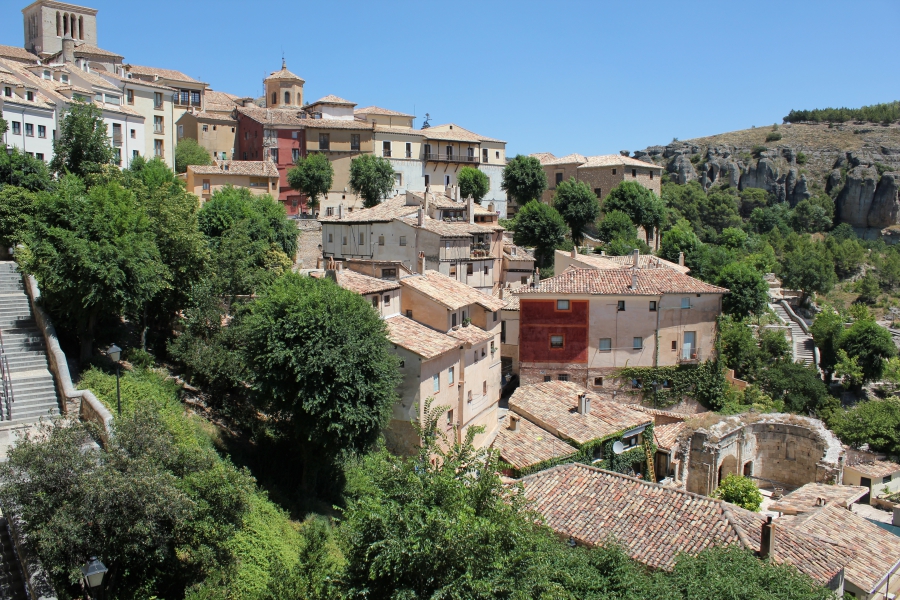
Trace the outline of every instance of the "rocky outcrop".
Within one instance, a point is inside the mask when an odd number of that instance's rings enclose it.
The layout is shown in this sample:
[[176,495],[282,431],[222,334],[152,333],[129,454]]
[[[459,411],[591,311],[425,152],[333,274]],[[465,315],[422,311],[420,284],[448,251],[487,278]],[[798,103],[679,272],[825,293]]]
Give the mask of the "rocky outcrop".
[[873,228],[882,229],[900,223],[900,173],[884,173],[880,178],[875,167],[860,165],[847,172],[846,180],[836,200],[836,208],[840,221],[859,228]]
[[673,175],[673,179],[679,183],[684,184],[698,179],[697,174],[688,156],[681,154],[676,154],[669,162],[667,166],[667,171]]

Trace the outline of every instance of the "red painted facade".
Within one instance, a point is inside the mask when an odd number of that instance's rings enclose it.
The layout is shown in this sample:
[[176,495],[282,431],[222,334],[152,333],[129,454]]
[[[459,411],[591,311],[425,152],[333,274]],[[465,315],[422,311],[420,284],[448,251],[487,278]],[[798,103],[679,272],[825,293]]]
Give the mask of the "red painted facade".
[[[287,180],[287,171],[294,165],[294,154],[297,150],[300,156],[306,156],[306,129],[275,129],[277,138],[278,159],[276,164],[279,175],[279,193],[277,199],[283,203],[288,214],[295,215],[306,209],[305,196],[289,187]],[[263,124],[238,112],[238,151],[237,156],[239,160],[256,161],[267,160],[263,144],[264,134]]]
[[[570,310],[558,310],[556,300],[525,300],[523,297],[520,301],[520,327],[519,348],[520,362],[567,363],[587,363],[588,355],[589,313],[589,303],[585,301],[570,301]],[[563,348],[551,348],[551,337],[555,335],[562,335],[564,339]]]

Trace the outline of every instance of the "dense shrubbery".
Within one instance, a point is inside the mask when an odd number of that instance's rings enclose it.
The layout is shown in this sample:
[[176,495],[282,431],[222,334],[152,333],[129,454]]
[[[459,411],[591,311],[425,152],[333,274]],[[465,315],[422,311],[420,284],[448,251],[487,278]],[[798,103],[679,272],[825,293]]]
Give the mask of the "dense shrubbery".
[[818,122],[841,123],[849,121],[864,121],[876,123],[892,122],[900,119],[900,100],[887,103],[877,104],[854,109],[844,107],[840,108],[833,108],[806,110],[791,110],[788,115],[784,118],[784,122],[792,123],[803,122]]

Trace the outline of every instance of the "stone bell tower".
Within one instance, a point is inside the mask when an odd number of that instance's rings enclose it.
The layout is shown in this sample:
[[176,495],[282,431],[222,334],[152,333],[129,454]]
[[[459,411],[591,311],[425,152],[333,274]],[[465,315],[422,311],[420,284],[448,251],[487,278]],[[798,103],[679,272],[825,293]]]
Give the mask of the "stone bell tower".
[[61,51],[63,38],[70,37],[77,43],[86,43],[94,46],[98,45],[97,34],[96,9],[49,0],[37,0],[22,10],[23,16],[25,49],[36,54],[54,54]]
[[266,103],[266,108],[298,108],[303,106],[303,87],[305,80],[287,70],[285,61],[283,59],[282,69],[273,73],[264,80]]

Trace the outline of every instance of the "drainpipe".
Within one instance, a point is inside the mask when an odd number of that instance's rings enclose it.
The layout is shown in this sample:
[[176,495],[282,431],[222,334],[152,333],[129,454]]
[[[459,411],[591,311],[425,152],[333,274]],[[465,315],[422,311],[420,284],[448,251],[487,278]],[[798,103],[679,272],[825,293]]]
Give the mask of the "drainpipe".
[[23,155],[25,152],[25,144],[26,140],[25,129],[26,126],[25,121],[25,109],[23,106],[22,111],[22,117],[20,133],[22,138],[22,149]]
[[[656,313],[655,342],[654,368],[658,369],[659,363],[659,354],[660,346],[659,333],[660,313],[662,308],[661,303],[663,297],[661,294],[657,301]],[[654,404],[658,407],[658,390],[659,382],[657,381],[654,386]]]
[[463,413],[465,406],[465,390],[466,386],[465,369],[465,343],[459,347],[459,369],[458,400],[457,421],[460,425],[456,430],[456,439],[457,443],[462,443],[462,433]]

